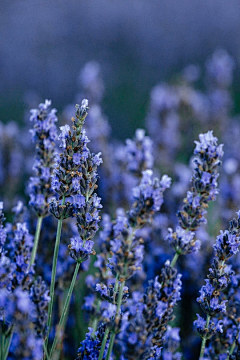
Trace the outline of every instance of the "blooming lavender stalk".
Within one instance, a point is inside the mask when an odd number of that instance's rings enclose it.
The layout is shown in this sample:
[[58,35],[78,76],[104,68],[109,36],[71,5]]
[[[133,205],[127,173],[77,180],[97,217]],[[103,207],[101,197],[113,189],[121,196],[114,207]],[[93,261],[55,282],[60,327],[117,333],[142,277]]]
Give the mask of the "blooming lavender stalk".
[[[120,339],[123,343],[123,351],[124,359],[134,360],[137,352],[139,360],[159,359],[161,350],[168,335],[166,332],[168,323],[174,319],[173,312],[173,308],[181,298],[180,294],[181,286],[181,276],[175,268],[171,268],[169,259],[165,264],[161,271],[160,276],[157,276],[154,281],[150,281],[143,297],[141,295],[135,294],[135,304],[130,303],[127,309],[127,313],[129,313],[128,320],[123,324],[122,331],[120,335]],[[167,354],[165,354],[167,359]]]
[[32,130],[30,130],[32,136],[32,140],[35,144],[36,154],[33,169],[36,173],[36,177],[31,177],[29,182],[28,189],[30,197],[29,205],[35,212],[38,218],[34,243],[29,268],[34,264],[41,230],[42,220],[48,213],[48,202],[51,196],[53,196],[53,191],[51,185],[51,177],[53,169],[55,150],[55,142],[57,139],[57,129],[55,123],[58,120],[56,116],[56,109],[50,109],[51,101],[46,99],[44,103],[39,104],[39,109],[35,109],[31,110],[31,114],[30,121],[33,121],[34,125]]
[[19,286],[23,289],[29,290],[29,287],[32,281],[32,272],[28,271],[29,267],[31,252],[33,245],[33,238],[30,234],[26,223],[17,223],[16,228],[14,232],[14,236],[7,248],[9,256],[13,265],[14,265],[14,269],[11,275],[11,280],[8,285],[8,289],[12,291],[14,289]]
[[61,234],[62,224],[63,220],[71,216],[73,208],[70,202],[65,203],[66,198],[80,192],[80,180],[82,177],[82,162],[84,162],[88,156],[88,150],[86,145],[88,140],[84,132],[81,131],[87,114],[88,106],[88,102],[85,98],[82,102],[81,106],[77,105],[76,108],[76,119],[72,117],[73,125],[73,131],[71,131],[69,125],[61,127],[61,133],[59,137],[62,141],[60,146],[65,150],[61,154],[56,156],[55,161],[55,167],[53,175],[51,176],[52,180],[52,187],[62,201],[60,205],[56,198],[52,198],[49,204],[50,211],[58,220],[58,224],[54,251],[50,292],[50,302],[48,310],[48,320],[47,325],[49,329],[45,344],[45,347],[47,347],[49,333],[50,329],[53,306],[56,271]]
[[[98,166],[102,163],[101,153],[95,154],[91,154],[86,145],[83,150],[77,158],[78,168],[78,184],[74,198],[73,196],[72,213],[76,219],[79,236],[70,239],[69,249],[70,255],[76,262],[76,266],[72,280],[62,312],[58,327],[59,331],[62,329],[73,290],[81,263],[87,260],[90,255],[94,255],[93,244],[92,238],[94,237],[99,227],[98,224],[100,220],[99,211],[102,207],[100,199],[95,192],[97,180],[98,179],[97,170]],[[50,358],[55,350],[58,340],[56,336],[50,354]],[[76,114],[77,118],[81,115],[77,112],[81,111],[77,106],[77,110]],[[82,136],[86,139],[85,132]],[[73,153],[73,158],[76,159],[76,157]],[[81,165],[81,174],[79,174]]]
[[237,214],[239,219],[233,219],[230,223],[229,230],[222,232],[217,238],[216,242],[213,246],[215,253],[212,266],[209,270],[208,279],[205,280],[206,284],[200,289],[200,297],[196,300],[199,302],[202,309],[207,315],[206,321],[201,316],[197,315],[199,319],[194,322],[198,332],[202,338],[202,343],[200,355],[200,359],[203,358],[207,339],[211,338],[217,331],[222,332],[223,322],[211,318],[226,314],[226,306],[227,300],[222,300],[222,293],[227,287],[231,279],[231,275],[232,273],[230,268],[226,266],[225,262],[239,251],[240,241],[240,210]]
[[[114,240],[111,241],[111,252],[112,256],[109,260],[109,266],[116,279],[112,294],[112,288],[102,284],[97,285],[96,290],[100,292],[103,298],[108,298],[108,301],[117,305],[115,317],[115,324],[112,331],[107,355],[106,359],[110,359],[111,354],[116,334],[119,330],[121,315],[121,305],[125,302],[128,290],[125,284],[126,280],[132,277],[137,270],[141,269],[141,264],[143,257],[143,246],[140,242],[140,239],[135,235],[136,231],[150,221],[155,211],[159,211],[163,201],[163,192],[170,186],[171,180],[168,176],[164,175],[160,182],[157,178],[153,179],[151,170],[145,170],[143,174],[140,185],[134,189],[133,194],[135,201],[127,215],[118,217],[116,225],[114,227]],[[101,351],[101,355],[98,360],[101,360],[103,351]]]
[[204,216],[208,207],[208,202],[212,200],[216,200],[216,195],[218,194],[217,183],[218,174],[217,169],[221,162],[221,158],[223,155],[222,145],[217,146],[217,138],[213,136],[212,131],[209,131],[205,134],[199,134],[199,142],[195,140],[196,146],[194,154],[199,156],[193,161],[196,164],[191,181],[191,191],[187,191],[187,196],[184,200],[184,205],[181,211],[178,211],[177,216],[179,224],[174,232],[171,228],[167,229],[169,233],[167,239],[175,251],[175,255],[170,266],[174,266],[179,256],[183,254],[189,254],[198,251],[200,247],[200,241],[195,239],[195,231],[203,224],[207,222]]
[[[205,350],[205,357],[210,359],[217,360],[218,358],[226,360],[236,360],[239,344],[240,316],[239,290],[240,280],[240,275],[235,273],[236,272],[232,269],[232,265],[227,265],[228,271],[231,275],[230,276],[230,282],[227,288],[223,291],[222,295],[222,299],[227,299],[226,308],[222,321],[223,325],[222,328],[223,332],[218,332],[212,337],[207,346]],[[205,320],[202,325],[205,326]]]
[[33,322],[35,326],[35,330],[38,336],[43,338],[46,336],[47,326],[47,309],[50,298],[48,294],[49,290],[48,291],[45,283],[40,276],[39,276],[35,282],[33,284],[30,289],[30,298],[33,304],[35,304],[35,310],[36,314]]

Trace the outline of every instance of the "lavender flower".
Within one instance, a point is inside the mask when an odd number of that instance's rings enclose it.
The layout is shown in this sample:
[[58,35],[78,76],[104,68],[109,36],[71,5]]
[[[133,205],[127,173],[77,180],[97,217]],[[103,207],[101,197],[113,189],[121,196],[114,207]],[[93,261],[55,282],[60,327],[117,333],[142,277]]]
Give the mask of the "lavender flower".
[[48,294],[50,292],[48,291],[45,283],[40,276],[37,279],[31,287],[30,290],[29,296],[32,302],[35,306],[35,314],[33,322],[35,326],[35,330],[38,336],[44,338],[46,334],[47,328],[46,329],[47,319],[47,309],[50,298]]
[[[180,299],[181,279],[181,275],[177,273],[176,269],[171,268],[169,260],[167,261],[162,269],[160,276],[150,281],[143,298],[141,300],[142,295],[134,294],[135,301],[130,301],[127,310],[128,320],[122,329],[119,338],[122,343],[122,351],[125,358],[130,360],[135,358],[137,352],[138,358],[142,360],[153,359],[159,359],[164,340],[171,336],[166,331],[166,325],[173,320],[173,308]],[[169,353],[175,352],[179,344],[175,347],[169,343],[167,348]],[[167,359],[167,351],[164,352]]]
[[218,194],[217,183],[218,173],[217,168],[221,163],[221,158],[223,155],[222,145],[217,146],[217,138],[213,136],[212,131],[210,131],[205,134],[199,134],[199,142],[195,140],[196,146],[194,153],[199,157],[193,161],[196,165],[191,181],[191,191],[187,191],[187,196],[184,200],[184,205],[181,211],[178,211],[177,216],[180,227],[178,226],[175,232],[169,227],[169,233],[166,239],[170,242],[177,254],[188,254],[199,250],[200,246],[200,241],[195,239],[195,232],[202,224],[206,223],[205,215],[208,202],[212,200],[216,200],[216,195]]
[[[92,328],[89,328],[89,332],[86,334],[86,338],[81,342],[81,346],[78,350],[78,355],[76,359],[77,360],[84,360],[90,358],[93,360],[98,360],[99,355],[102,342],[106,327],[104,325],[100,325],[98,329],[94,336]],[[109,342],[107,342],[107,343],[104,356],[104,359],[108,348]]]
[[222,326],[223,322],[214,323],[214,321],[210,321],[212,317],[219,317],[220,315],[224,316],[226,312],[226,306],[227,300],[223,300],[221,295],[228,285],[231,280],[232,270],[231,272],[231,267],[227,267],[225,263],[231,256],[236,254],[239,250],[240,240],[240,210],[237,214],[239,219],[233,219],[230,223],[229,230],[221,233],[217,238],[216,242],[213,247],[215,254],[212,265],[209,270],[208,279],[206,279],[206,285],[202,286],[200,292],[200,296],[197,300],[200,304],[201,308],[207,315],[206,323],[198,314],[198,320],[194,321],[198,331],[203,340],[200,357],[203,357],[204,353],[206,340],[213,336],[218,331],[223,332]]
[[14,232],[14,237],[8,247],[8,252],[11,259],[11,263],[14,265],[14,269],[12,273],[12,277],[11,281],[8,286],[9,290],[13,290],[15,287],[20,286],[24,289],[29,289],[29,285],[31,284],[32,278],[32,271],[29,272],[29,267],[32,245],[33,247],[33,238],[30,234],[26,223],[20,224],[22,223],[17,223]]
[[133,140],[129,139],[126,140],[127,167],[129,171],[136,175],[136,176],[141,177],[142,171],[153,168],[153,151],[152,147],[153,147],[152,141],[149,137],[145,136],[145,130],[141,129],[137,129],[135,133],[135,137]]
[[170,187],[171,183],[171,178],[166,175],[163,175],[161,180],[153,178],[153,174],[152,170],[147,170],[142,172],[142,178],[139,186],[133,189],[133,197],[135,201],[132,206],[128,214],[129,221],[132,227],[139,227],[150,221],[154,212],[159,211],[163,202],[163,194],[166,189]]
[[53,163],[55,152],[55,142],[57,139],[57,129],[55,123],[58,120],[56,116],[56,109],[51,109],[51,100],[45,100],[45,103],[40,104],[38,109],[31,110],[31,114],[30,121],[33,121],[34,125],[32,130],[30,130],[32,136],[32,140],[36,145],[36,151],[35,162],[33,168],[36,174],[36,177],[31,177],[28,188],[30,199],[29,205],[33,208],[38,216],[46,216],[48,213],[48,200],[53,194],[53,190],[51,187],[51,175],[53,171]]

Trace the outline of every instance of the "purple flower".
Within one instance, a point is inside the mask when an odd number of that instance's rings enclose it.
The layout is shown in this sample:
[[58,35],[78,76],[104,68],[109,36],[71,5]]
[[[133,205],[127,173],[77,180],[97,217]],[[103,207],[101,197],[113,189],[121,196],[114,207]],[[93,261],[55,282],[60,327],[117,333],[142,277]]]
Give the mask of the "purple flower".
[[30,201],[29,203],[38,216],[46,216],[48,213],[48,201],[53,194],[54,184],[56,189],[59,186],[53,182],[53,189],[51,186],[51,181],[50,177],[53,172],[55,142],[57,139],[57,129],[55,123],[57,120],[56,114],[56,109],[50,109],[51,101],[46,100],[44,104],[39,104],[39,109],[35,109],[31,111],[32,114],[29,120],[34,122],[34,127],[31,131],[32,135],[32,140],[36,143],[35,148],[36,155],[33,169],[36,173],[36,177],[31,177],[28,187],[30,197]]
[[96,284],[96,291],[100,293],[102,297],[103,296],[108,296],[107,286],[103,284]]
[[62,142],[61,147],[66,148],[66,140],[69,136],[70,131],[70,127],[69,125],[65,125],[65,126],[60,127],[61,133],[59,136],[59,140],[63,141]]
[[89,255],[91,255],[94,253],[93,248],[93,241],[87,240],[84,242],[80,237],[70,238],[71,243],[69,244],[70,255],[73,259],[77,261],[82,262],[88,259],[89,257]]
[[93,159],[93,164],[96,164],[98,166],[103,162],[101,156],[102,153],[100,152],[94,156]]

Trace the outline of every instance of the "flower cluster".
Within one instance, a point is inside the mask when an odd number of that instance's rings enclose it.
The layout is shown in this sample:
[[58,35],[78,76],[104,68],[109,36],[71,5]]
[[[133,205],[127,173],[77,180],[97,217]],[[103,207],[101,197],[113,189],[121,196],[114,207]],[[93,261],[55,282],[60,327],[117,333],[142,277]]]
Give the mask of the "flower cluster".
[[[135,293],[133,299],[136,301],[129,301],[127,312],[128,316],[128,320],[124,326],[120,339],[123,344],[123,349],[124,359],[134,359],[136,355],[136,347],[139,359],[143,360],[159,358],[164,341],[170,337],[170,328],[168,328],[169,332],[166,332],[168,323],[173,320],[173,308],[181,298],[180,293],[182,283],[181,282],[181,275],[177,274],[177,270],[171,267],[169,261],[167,261],[162,269],[160,276],[150,281],[143,298],[141,294]],[[179,345],[177,341],[177,346],[174,346],[169,343],[165,348],[165,355],[167,358],[167,352],[171,353],[175,352]],[[178,335],[178,341],[180,339]]]
[[159,182],[159,178],[153,178],[153,174],[152,170],[146,170],[142,172],[142,177],[139,185],[133,189],[133,197],[135,201],[132,206],[128,214],[129,221],[132,227],[141,227],[146,223],[151,220],[152,215],[156,212],[160,210],[161,206],[163,203],[163,194],[166,189],[170,187],[171,183],[171,178],[164,174]]
[[191,182],[191,191],[187,191],[187,196],[184,200],[184,204],[182,210],[177,212],[177,216],[179,224],[175,232],[169,227],[169,233],[166,239],[167,239],[178,255],[179,254],[188,254],[199,250],[200,246],[200,241],[195,241],[195,232],[201,225],[206,223],[205,215],[208,205],[208,201],[215,200],[218,193],[217,185],[218,171],[218,167],[221,163],[221,158],[223,155],[222,145],[217,146],[217,138],[213,136],[212,131],[210,131],[205,134],[199,134],[199,141],[195,141],[196,145],[194,152],[199,157],[194,160],[195,166]]
[[41,103],[38,109],[31,110],[31,114],[30,121],[33,121],[34,125],[32,130],[30,130],[32,136],[32,140],[35,144],[36,148],[36,154],[33,169],[37,175],[30,178],[29,187],[28,192],[29,190],[30,200],[29,205],[33,208],[38,216],[46,216],[48,213],[48,200],[53,195],[53,191],[51,187],[51,177],[53,169],[55,150],[55,143],[57,139],[57,129],[55,123],[57,122],[56,109],[51,109],[51,100],[45,100],[45,103]]
[[78,119],[73,118],[73,130],[72,132],[69,125],[65,125],[60,128],[61,132],[59,139],[62,141],[61,146],[64,152],[56,156],[55,161],[54,175],[52,177],[52,188],[58,193],[60,198],[77,194],[81,189],[80,181],[83,176],[82,170],[84,162],[85,162],[89,155],[89,151],[87,147],[88,139],[84,131],[80,132],[87,113],[87,99],[76,111],[80,114]]
[[152,146],[153,148],[152,140],[147,136],[145,136],[145,130],[141,129],[137,129],[135,133],[135,137],[133,140],[129,139],[126,140],[127,166],[129,171],[135,174],[136,176],[141,177],[142,171],[153,168],[153,151]]
[[[81,346],[78,350],[78,355],[76,359],[77,360],[86,360],[84,359],[98,360],[100,350],[103,339],[104,334],[106,327],[104,326],[99,326],[98,330],[96,331],[94,336],[93,332],[93,328],[89,328],[89,332],[86,334],[86,338],[81,342]],[[104,352],[104,358],[105,358],[109,344],[109,340],[106,345],[106,348]]]
[[14,267],[11,275],[12,279],[8,285],[8,288],[13,290],[15,287],[20,286],[24,289],[29,289],[29,285],[31,284],[32,278],[32,274],[29,270],[30,257],[33,244],[33,237],[29,233],[28,227],[26,223],[17,223],[16,228],[13,233],[14,235],[12,239],[11,238],[11,243],[6,246],[9,256]]
[[204,340],[212,337],[217,332],[223,333],[224,321],[221,320],[217,321],[218,318],[226,315],[226,308],[228,300],[223,299],[223,293],[233,278],[233,272],[231,268],[224,263],[239,251],[240,241],[240,212],[237,212],[238,218],[234,219],[230,222],[229,230],[223,232],[217,237],[216,242],[213,247],[215,254],[212,265],[209,270],[208,279],[205,280],[206,284],[200,289],[200,297],[197,299],[202,309],[207,315],[207,320],[205,321],[202,317],[198,315],[198,320],[195,321],[195,325],[200,335]]
[[29,296],[32,302],[35,306],[35,317],[33,322],[35,325],[35,330],[39,337],[45,337],[47,328],[46,329],[47,319],[47,309],[50,298],[48,294],[50,292],[47,289],[45,282],[43,281],[41,277],[38,277],[31,287],[30,290]]

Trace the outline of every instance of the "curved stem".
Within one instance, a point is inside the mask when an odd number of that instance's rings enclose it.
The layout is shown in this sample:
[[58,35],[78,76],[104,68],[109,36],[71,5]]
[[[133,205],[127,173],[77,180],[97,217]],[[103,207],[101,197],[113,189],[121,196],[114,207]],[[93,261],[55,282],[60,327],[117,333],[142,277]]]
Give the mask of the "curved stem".
[[108,337],[109,332],[109,328],[108,327],[105,331],[104,337],[103,340],[101,347],[100,352],[98,359],[98,360],[102,360],[104,352],[106,345],[106,344]]
[[[203,358],[206,344],[206,337],[202,338],[202,341],[200,355],[199,360]],[[210,320],[210,315],[207,315],[206,324],[205,329],[208,329]]]
[[[58,328],[57,332],[60,334],[65,321],[65,319],[69,305],[71,297],[73,291],[77,276],[80,267],[80,263],[77,263],[75,269],[74,273],[69,290],[66,298],[62,313],[58,326]],[[50,358],[51,358],[54,352],[58,342],[58,337],[56,333],[54,340],[50,353]]]
[[34,264],[36,256],[39,240],[41,229],[43,217],[41,216],[39,216],[38,219],[36,229],[35,235],[33,248],[32,250],[30,262],[28,268],[28,272],[33,264]]
[[[54,297],[54,292],[55,284],[56,272],[58,255],[60,243],[61,234],[63,218],[58,220],[57,233],[56,237],[55,246],[53,260],[52,272],[50,288],[50,301],[48,311],[48,318],[47,322],[48,330],[47,336],[45,342],[45,346],[47,349],[48,339],[50,331],[52,316]],[[65,203],[65,197],[63,197],[62,200],[62,205],[66,204]]]

